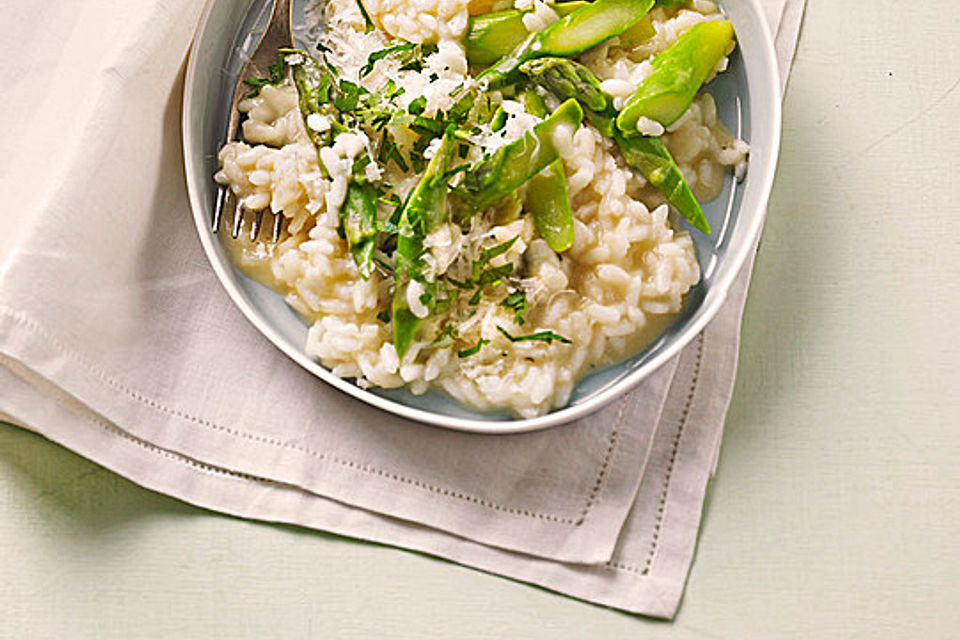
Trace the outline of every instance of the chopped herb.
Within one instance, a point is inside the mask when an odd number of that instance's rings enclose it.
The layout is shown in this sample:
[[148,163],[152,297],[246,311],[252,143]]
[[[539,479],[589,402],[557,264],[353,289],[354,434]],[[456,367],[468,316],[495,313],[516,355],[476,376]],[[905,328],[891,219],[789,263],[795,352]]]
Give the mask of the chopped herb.
[[365,23],[365,32],[369,33],[375,28],[373,23],[364,5],[362,0],[356,0],[358,7],[363,18]]
[[415,188],[411,188],[403,200],[395,209],[387,221],[395,227],[399,226],[403,210],[407,205],[415,190]]
[[445,279],[459,289],[464,290],[468,290],[472,288],[472,287],[469,283],[460,281],[446,275]]
[[392,126],[405,126],[409,127],[414,121],[414,115],[401,111],[396,111],[391,114],[388,124]]
[[407,172],[409,167],[402,154],[396,144],[387,138],[386,132],[384,132],[381,142],[377,160],[386,166],[392,159],[403,172]]
[[407,108],[408,113],[416,115],[421,115],[425,110],[427,101],[426,96],[421,95],[416,98],[410,102]]
[[371,157],[367,154],[363,154],[355,159],[352,165],[352,173],[356,175],[361,174],[366,166],[370,164],[372,161]]
[[371,53],[368,57],[366,64],[360,69],[359,74],[361,78],[369,74],[373,69],[376,62],[385,58],[395,53],[409,51],[418,46],[414,43],[405,42],[388,47]]
[[245,95],[246,99],[258,96],[261,88],[267,85],[276,85],[283,81],[284,73],[284,57],[282,53],[278,55],[278,62],[268,65],[268,69],[269,77],[252,77],[244,79],[243,82],[249,86],[253,87],[252,91]]
[[510,275],[514,269],[513,263],[507,263],[498,267],[492,267],[485,270],[475,279],[476,284],[481,288],[488,285],[498,286],[506,276]]
[[474,355],[479,352],[482,347],[490,342],[489,340],[481,337],[476,345],[467,349],[458,351],[458,358],[466,358]]
[[476,305],[480,302],[484,288],[489,285],[496,287],[502,283],[505,278],[514,272],[514,264],[509,262],[497,267],[488,267],[489,262],[495,257],[504,254],[519,239],[519,235],[509,240],[481,251],[480,257],[471,264],[471,275],[463,283],[447,276],[447,281],[460,289],[466,290],[477,287],[468,302],[471,305]]
[[502,334],[511,342],[530,341],[542,341],[551,344],[555,340],[561,343],[567,344],[571,344],[572,340],[555,333],[550,330],[542,331],[527,335],[519,336],[513,336],[498,324],[497,329]]
[[480,254],[479,258],[473,262],[471,269],[471,277],[474,281],[479,278],[483,270],[492,259],[507,252],[520,237],[516,236],[509,240],[489,248],[483,249]]
[[333,103],[336,108],[343,112],[351,112],[356,110],[359,102],[360,94],[362,89],[356,84],[348,80],[342,80],[339,84],[338,94],[334,99]]
[[528,303],[525,290],[520,289],[509,294],[499,305],[503,307],[514,311],[514,322],[521,327],[524,323],[524,319],[521,315],[528,309]]
[[419,44],[408,51],[402,52],[397,56],[401,62],[400,71],[412,70],[417,72],[422,71],[425,57],[437,51],[436,45],[423,45]]
[[512,238],[499,244],[481,251],[480,260],[485,264],[495,257],[503,254],[507,252],[519,238],[519,235]]
[[411,153],[410,158],[411,163],[415,172],[419,174],[422,173],[426,166],[427,162],[422,155],[422,153]]
[[490,130],[493,132],[498,132],[505,126],[508,115],[506,111],[500,106],[498,106],[491,119],[490,124]]
[[412,130],[420,135],[422,139],[426,137],[427,144],[434,137],[438,137],[443,134],[448,125],[442,120],[441,120],[420,115],[416,115],[410,126]]
[[450,108],[447,112],[446,116],[448,120],[460,125],[465,122],[474,102],[474,96],[470,93],[466,93],[455,103]]

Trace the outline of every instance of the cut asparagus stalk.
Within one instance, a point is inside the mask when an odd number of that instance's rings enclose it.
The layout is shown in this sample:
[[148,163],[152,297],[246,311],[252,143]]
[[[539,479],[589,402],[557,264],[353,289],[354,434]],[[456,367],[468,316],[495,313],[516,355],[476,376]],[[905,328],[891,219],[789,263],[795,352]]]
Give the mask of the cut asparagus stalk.
[[636,133],[639,120],[643,117],[656,121],[667,127],[677,120],[688,108],[704,81],[727,52],[734,36],[732,25],[727,20],[713,20],[695,25],[682,34],[673,44],[655,56],[651,64],[652,72],[642,81],[633,95],[629,98],[617,119],[617,127],[627,135]]
[[[529,36],[530,32],[523,23],[523,16],[530,12],[511,9],[474,16],[470,19],[465,40],[465,47],[468,60],[471,65],[489,65],[511,52]],[[562,18],[587,5],[586,1],[574,1],[552,5],[551,8]]]
[[646,16],[629,29],[620,34],[619,38],[621,47],[627,48],[631,48],[651,38],[656,35],[656,31],[649,17],[650,16]]
[[[433,288],[424,276],[423,243],[426,235],[438,228],[447,218],[447,182],[445,178],[455,139],[452,126],[446,130],[437,152],[427,165],[426,170],[403,209],[400,218],[395,256],[395,284],[392,302],[392,316],[394,343],[398,356],[402,358],[414,338],[422,320],[409,308],[408,293],[411,281],[416,280],[424,286],[425,291]],[[432,308],[432,297],[425,304],[429,312]]]
[[598,80],[586,66],[565,58],[545,57],[527,61],[520,66],[520,71],[540,84],[556,95],[576,99],[584,109],[597,112],[604,112],[610,105],[609,97],[601,90]]
[[575,61],[562,58],[542,58],[525,62],[519,69],[529,80],[543,87],[562,100],[575,99],[583,108],[585,117],[605,136],[613,138],[615,130],[615,121],[617,114],[612,105],[612,101],[608,95],[601,90],[599,81],[587,67]]
[[626,137],[618,132],[615,139],[628,165],[638,170],[691,225],[706,234],[711,234],[709,222],[675,162],[660,137],[636,136]]
[[[539,84],[563,100],[571,98],[583,101],[585,117],[603,134],[614,138],[628,165],[640,172],[691,225],[709,235],[710,229],[707,218],[666,147],[659,138],[635,135],[627,136],[618,131],[614,124],[617,114],[609,97],[600,90],[598,79],[586,67],[572,60],[547,58],[524,64],[521,69],[529,79]],[[586,104],[603,108],[594,110]],[[598,92],[602,99],[595,97]]]
[[475,212],[484,210],[515,190],[560,157],[553,139],[558,135],[568,135],[579,127],[583,113],[576,100],[567,100],[550,116],[536,125],[521,138],[501,148],[472,172],[466,175],[464,182],[466,192],[461,198]]
[[[561,252],[571,247],[574,239],[573,215],[569,195],[567,191],[563,160],[557,159],[547,166],[547,168],[531,178],[528,184],[525,199],[525,205],[530,212],[541,236],[554,251]],[[526,90],[520,95],[527,112],[542,118],[547,116],[548,110],[542,98],[534,90]]]
[[377,231],[376,226],[377,204],[377,190],[372,183],[352,180],[348,187],[344,202],[340,211],[340,220],[349,248],[362,278],[367,280],[374,269],[373,254],[376,244]]
[[[320,149],[331,144],[335,133],[343,126],[339,124],[337,111],[330,101],[330,89],[336,86],[336,82],[329,70],[305,51],[294,49],[282,49],[281,53],[287,55],[288,63],[291,67],[293,80],[298,92],[298,103],[305,130],[317,150],[317,160],[321,174],[325,178],[330,178],[329,173],[320,157]],[[318,131],[308,125],[308,119],[313,113],[325,117],[331,126],[324,131]],[[294,56],[300,56],[295,64],[288,61]]]
[[610,38],[620,34],[640,21],[653,5],[653,0],[597,0],[578,9],[551,25],[541,32],[530,35],[516,48],[478,76],[480,85],[489,89],[500,88],[516,79],[519,66],[528,60],[547,56],[574,57]]

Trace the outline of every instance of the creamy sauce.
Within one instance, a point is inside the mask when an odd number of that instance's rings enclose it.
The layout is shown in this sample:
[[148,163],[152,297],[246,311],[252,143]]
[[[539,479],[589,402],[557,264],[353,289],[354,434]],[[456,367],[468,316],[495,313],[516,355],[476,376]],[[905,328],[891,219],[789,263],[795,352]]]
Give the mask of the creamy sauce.
[[[244,274],[285,297],[293,291],[292,287],[275,277],[271,263],[278,246],[263,238],[270,230],[261,230],[261,236],[255,241],[249,240],[250,223],[246,220],[241,233],[235,240],[229,230],[221,228],[220,238],[233,262]],[[603,356],[590,366],[591,371],[619,363],[639,352],[657,340],[675,319],[677,313],[655,314],[645,311],[646,323],[640,330],[624,336],[608,338]],[[578,299],[575,308],[582,310],[591,303],[572,288],[559,293]],[[537,326],[544,309],[538,305],[529,310],[525,316],[529,324]],[[298,309],[298,314],[308,326],[322,317],[321,313],[306,314]],[[573,267],[571,275],[571,285],[576,287],[579,280],[577,269]],[[289,237],[285,232],[280,241]]]

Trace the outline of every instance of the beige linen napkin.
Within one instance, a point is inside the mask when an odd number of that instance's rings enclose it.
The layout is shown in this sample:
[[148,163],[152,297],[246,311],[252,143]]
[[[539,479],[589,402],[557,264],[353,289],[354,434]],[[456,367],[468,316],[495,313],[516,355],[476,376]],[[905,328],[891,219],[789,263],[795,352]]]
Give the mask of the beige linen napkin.
[[[0,276],[0,413],[149,488],[228,514],[301,525],[414,549],[629,611],[669,618],[676,611],[691,561],[707,480],[712,471],[735,372],[740,320],[749,264],[720,316],[680,355],[629,394],[587,419],[538,433],[495,437],[449,432],[389,416],[333,390],[285,358],[234,309],[209,268],[192,227],[182,172],[179,115],[183,63],[202,1],[160,0],[137,3],[74,0],[40,8],[19,0],[11,11],[19,38],[31,37],[31,56],[7,84],[15,98],[1,107],[7,120],[26,122],[13,136],[16,160],[1,165],[5,190],[23,204],[32,224]],[[803,3],[771,0],[772,15],[780,16]],[[7,55],[26,45],[15,38],[1,45]]]

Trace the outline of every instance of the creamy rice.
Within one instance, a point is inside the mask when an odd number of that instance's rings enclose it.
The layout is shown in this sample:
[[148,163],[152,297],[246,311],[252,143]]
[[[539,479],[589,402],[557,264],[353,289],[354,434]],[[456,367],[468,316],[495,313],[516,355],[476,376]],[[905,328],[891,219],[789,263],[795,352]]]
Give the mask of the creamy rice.
[[[320,153],[331,178],[322,178],[315,152],[298,109],[296,88],[287,81],[241,103],[244,140],[222,148],[217,181],[229,185],[248,209],[269,209],[288,218],[288,231],[278,245],[242,240],[231,243],[239,265],[280,293],[310,324],[306,350],[338,376],[356,379],[358,386],[406,387],[418,395],[435,386],[467,406],[482,410],[507,410],[526,418],[565,404],[577,380],[589,370],[631,355],[658,334],[683,305],[684,296],[701,278],[691,236],[675,230],[662,199],[639,174],[626,166],[612,142],[587,124],[555,140],[562,158],[574,215],[574,245],[559,255],[541,239],[529,214],[499,224],[490,211],[465,229],[448,222],[427,237],[427,265],[432,274],[461,279],[481,250],[517,237],[513,245],[490,265],[517,264],[516,276],[473,305],[461,296],[443,318],[457,338],[438,344],[434,338],[414,342],[401,360],[394,349],[391,325],[381,315],[391,304],[393,276],[382,269],[363,280],[337,227],[351,165],[364,154],[375,155],[376,142],[363,131],[344,133]],[[478,9],[459,0],[367,0],[366,7],[378,29],[366,33],[354,0],[332,0],[327,5],[325,42],[332,62],[354,82],[369,53],[385,47],[391,36],[438,46],[419,70],[399,71],[397,63],[385,58],[359,83],[374,91],[391,77],[406,91],[398,100],[401,107],[424,95],[427,115],[451,108],[454,90],[470,78],[460,42],[470,13]],[[699,200],[715,198],[729,169],[743,174],[748,146],[733,138],[718,119],[713,99],[705,92],[662,136]],[[719,16],[715,2],[695,0],[681,10],[651,12],[656,37],[629,52],[608,41],[580,58],[603,82],[603,89],[621,103],[650,69],[647,59],[695,23]],[[501,132],[482,131],[466,160],[478,160],[480,153],[517,139],[540,119],[524,112],[520,104],[493,94],[511,116]],[[403,194],[415,185],[419,176],[390,165],[385,170],[374,162],[365,167],[368,179],[385,181]],[[524,291],[529,304],[522,327],[501,303],[511,291]],[[549,329],[572,342],[508,341],[501,328],[515,336]],[[557,15],[540,0],[532,1],[530,19],[546,27]],[[391,124],[399,148],[410,149],[414,136]],[[421,290],[413,286],[407,302],[418,316]],[[457,357],[481,339],[488,341],[474,356]],[[318,131],[330,124],[313,117],[308,124]],[[483,11],[504,6],[487,2]]]

